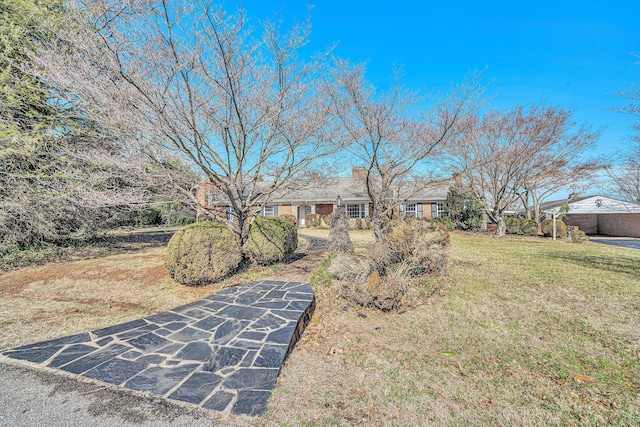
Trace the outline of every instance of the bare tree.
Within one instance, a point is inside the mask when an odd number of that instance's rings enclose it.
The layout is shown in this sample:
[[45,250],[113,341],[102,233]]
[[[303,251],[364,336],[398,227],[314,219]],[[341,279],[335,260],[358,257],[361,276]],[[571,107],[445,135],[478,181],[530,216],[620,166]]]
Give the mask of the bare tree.
[[[640,84],[636,83],[631,88],[631,90],[618,92],[620,93],[617,94],[629,100],[627,105],[617,108],[615,110],[625,113],[640,117]],[[640,120],[633,123],[633,129],[635,133],[632,135],[632,139],[640,144]],[[640,58],[640,54],[637,53],[632,55],[637,58]],[[636,61],[634,65],[640,65],[640,61]],[[638,152],[635,154],[639,154],[640,148],[638,148]]]
[[[633,132],[630,137],[634,144],[628,152],[619,156],[618,166],[611,165],[607,169],[607,173],[610,180],[610,189],[616,194],[627,200],[634,202],[640,202],[640,119],[633,124]],[[629,100],[628,104],[616,109],[618,111],[640,117],[640,84],[635,83],[630,90],[619,92],[619,95]],[[640,54],[634,54],[633,56],[640,58]],[[634,64],[640,65],[640,61]]]
[[452,163],[461,172],[461,176],[476,194],[477,199],[484,202],[484,209],[489,219],[497,224],[497,234],[502,237],[506,232],[505,213],[509,210],[518,210],[524,198],[526,205],[532,198],[537,205],[547,196],[582,176],[571,176],[573,172],[585,172],[591,170],[591,162],[580,162],[580,154],[594,142],[598,135],[585,126],[579,126],[575,131],[575,122],[571,119],[572,111],[548,106],[532,106],[526,109],[522,106],[516,106],[506,111],[491,111],[477,119],[472,131],[452,153]]
[[278,23],[266,22],[257,29],[250,26],[242,9],[232,16],[209,2],[164,1],[160,0],[88,1],[70,4],[71,30],[63,35],[64,42],[50,47],[49,54],[39,59],[39,69],[61,94],[86,107],[92,118],[114,133],[133,140],[149,156],[166,149],[186,161],[217,189],[218,199],[209,201],[232,207],[232,219],[226,221],[243,244],[248,236],[251,218],[274,194],[304,174],[320,157],[337,150],[328,132],[331,108],[320,78],[326,64],[325,55],[316,55],[308,63],[301,60],[297,52],[305,45],[309,31],[309,21],[283,32]]
[[626,200],[633,202],[640,202],[640,146],[637,146],[632,152],[621,156],[618,165],[610,165],[606,168],[606,172],[609,179],[607,189]]
[[585,153],[592,149],[601,132],[595,131],[584,125],[576,128],[576,122],[571,119],[574,111],[561,109],[547,108],[545,115],[546,124],[553,130],[547,134],[539,136],[545,143],[529,160],[531,166],[516,192],[520,199],[524,208],[526,217],[536,221],[541,232],[541,215],[540,206],[547,198],[563,189],[570,189],[572,194],[580,194],[590,185],[597,172],[601,171],[604,165],[598,160],[584,159]]
[[352,66],[345,62],[339,62],[335,77],[339,84],[338,92],[333,93],[336,111],[343,128],[343,137],[348,151],[364,165],[366,189],[372,208],[372,220],[375,238],[378,242],[384,239],[382,231],[383,219],[391,214],[398,205],[409,200],[430,183],[426,176],[417,177],[417,168],[438,153],[439,149],[460,135],[460,130],[466,115],[475,105],[473,101],[478,94],[473,84],[462,87],[449,97],[437,99],[433,108],[427,111],[419,109],[417,104],[423,100],[418,94],[404,89],[397,78],[389,93],[381,94],[364,78],[365,69],[364,65]]

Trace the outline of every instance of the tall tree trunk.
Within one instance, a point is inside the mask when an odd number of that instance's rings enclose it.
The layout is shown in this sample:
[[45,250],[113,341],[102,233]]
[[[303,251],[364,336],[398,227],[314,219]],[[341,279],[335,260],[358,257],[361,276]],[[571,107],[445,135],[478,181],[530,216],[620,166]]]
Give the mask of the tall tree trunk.
[[506,232],[506,223],[503,217],[501,216],[500,216],[496,218],[497,222],[496,236],[501,237],[505,236]]
[[383,216],[379,210],[374,208],[372,214],[372,221],[374,233],[374,237],[376,242],[384,242],[383,227],[384,223]]
[[539,235],[543,235],[541,220],[540,213],[538,208],[536,208],[534,212],[534,218],[538,226],[538,230],[537,234]]
[[249,238],[249,234],[251,225],[249,219],[246,215],[235,215],[232,222],[232,226],[230,227],[237,237],[238,243],[239,244],[243,254],[243,258],[248,258],[248,256],[244,251],[244,247]]

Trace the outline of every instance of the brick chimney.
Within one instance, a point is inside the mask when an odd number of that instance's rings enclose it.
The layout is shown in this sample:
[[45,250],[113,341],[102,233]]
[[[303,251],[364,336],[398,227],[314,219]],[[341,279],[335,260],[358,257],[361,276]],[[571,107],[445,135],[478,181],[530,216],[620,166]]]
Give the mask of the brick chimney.
[[364,167],[359,167],[353,166],[352,169],[352,177],[365,177],[366,175],[366,168]]

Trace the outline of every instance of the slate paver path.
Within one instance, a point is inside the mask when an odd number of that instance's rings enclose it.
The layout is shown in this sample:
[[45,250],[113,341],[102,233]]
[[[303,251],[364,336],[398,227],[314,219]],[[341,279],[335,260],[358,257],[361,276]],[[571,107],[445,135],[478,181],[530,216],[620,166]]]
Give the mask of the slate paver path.
[[315,305],[313,293],[308,283],[289,281],[263,280],[226,289],[207,298],[159,314],[93,331],[15,348],[2,353],[5,357],[57,369],[132,390],[144,392],[208,409],[255,416],[264,414],[267,403],[283,362],[311,318]]

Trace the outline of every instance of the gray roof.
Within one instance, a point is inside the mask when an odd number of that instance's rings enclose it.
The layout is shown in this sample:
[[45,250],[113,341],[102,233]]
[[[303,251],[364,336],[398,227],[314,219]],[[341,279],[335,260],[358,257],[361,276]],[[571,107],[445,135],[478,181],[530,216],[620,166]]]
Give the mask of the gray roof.
[[[624,213],[640,213],[640,204],[620,200],[600,195],[577,197],[569,202],[569,214],[601,214]],[[567,200],[558,200],[542,203],[540,207],[541,211],[547,213],[559,212],[560,208]]]
[[[270,203],[278,203],[282,204],[291,203],[299,204],[304,203],[334,203],[339,195],[343,203],[355,202],[360,203],[369,201],[363,177],[340,177],[326,179],[319,181],[294,182],[295,188],[281,190],[271,199]],[[417,202],[433,202],[446,200],[447,194],[451,184],[449,180],[433,183],[429,182],[407,181],[397,186],[400,191],[405,193],[405,197],[401,198]],[[412,189],[402,191],[403,187]]]

